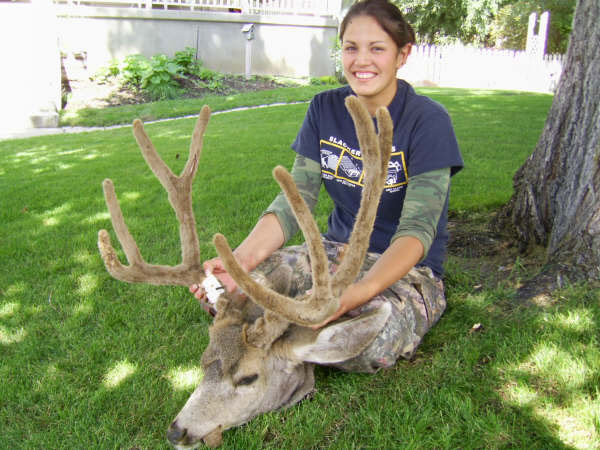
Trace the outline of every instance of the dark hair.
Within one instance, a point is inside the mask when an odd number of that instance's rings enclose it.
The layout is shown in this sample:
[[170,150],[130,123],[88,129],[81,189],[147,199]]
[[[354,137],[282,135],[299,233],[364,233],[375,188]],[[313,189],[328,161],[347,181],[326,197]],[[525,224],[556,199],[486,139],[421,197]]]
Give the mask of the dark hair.
[[371,16],[391,38],[395,42],[399,49],[409,43],[416,44],[415,33],[412,27],[404,18],[398,7],[388,0],[359,0],[351,7],[345,16],[340,26],[340,40],[342,40],[347,27],[353,18],[360,16]]

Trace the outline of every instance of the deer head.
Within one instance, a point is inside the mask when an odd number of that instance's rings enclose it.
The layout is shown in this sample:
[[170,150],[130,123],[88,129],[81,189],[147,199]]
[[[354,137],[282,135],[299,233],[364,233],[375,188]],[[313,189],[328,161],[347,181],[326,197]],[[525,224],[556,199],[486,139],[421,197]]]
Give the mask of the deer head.
[[[313,364],[335,364],[355,358],[372,342],[388,320],[391,310],[388,304],[366,314],[347,320],[339,320],[319,330],[309,328],[323,321],[337,310],[341,293],[358,275],[369,245],[369,240],[386,175],[392,144],[392,122],[385,107],[377,111],[379,135],[375,131],[371,117],[356,97],[348,97],[346,105],[354,121],[363,159],[364,177],[361,203],[345,255],[336,272],[330,276],[328,262],[316,223],[298,191],[289,173],[282,167],[275,167],[274,175],[285,194],[305,236],[311,261],[313,286],[309,293],[296,298],[285,297],[270,287],[257,283],[239,266],[224,236],[217,234],[212,240],[225,266],[244,293],[222,295],[217,304],[217,314],[209,332],[210,342],[202,357],[203,379],[168,429],[167,438],[176,448],[194,448],[203,442],[209,446],[219,446],[222,431],[244,423],[262,413],[294,405],[314,389]],[[105,230],[99,231],[99,248],[108,271],[116,278],[123,281],[188,286],[204,279],[199,252],[191,199],[191,186],[197,167],[202,145],[202,139],[210,114],[206,105],[201,111],[192,139],[188,161],[180,176],[175,176],[157,154],[140,121],[134,121],[134,133],[145,159],[164,187],[179,221],[183,262],[175,267],[146,264],[125,224],[111,180],[104,180],[105,196],[115,231],[129,262],[128,266],[121,265]]]

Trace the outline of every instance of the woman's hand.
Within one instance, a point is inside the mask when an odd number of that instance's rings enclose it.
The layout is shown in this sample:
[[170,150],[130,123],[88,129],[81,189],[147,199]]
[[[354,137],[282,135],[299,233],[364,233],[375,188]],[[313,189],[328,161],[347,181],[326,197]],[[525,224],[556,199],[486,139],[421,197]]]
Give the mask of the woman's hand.
[[[274,214],[267,214],[260,219],[255,227],[249,235],[233,253],[236,258],[242,267],[246,272],[250,272],[276,250],[282,246],[284,242],[284,234],[278,220]],[[236,283],[227,272],[220,258],[217,257],[204,262],[203,266],[206,273],[212,273],[219,281],[228,293],[234,292],[238,287]],[[206,295],[204,290],[200,284],[194,284],[189,287],[190,292],[202,303],[205,299]]]
[[[230,293],[235,291],[238,287],[236,283],[225,269],[219,257],[204,261],[203,266],[206,274],[213,274],[224,288],[226,292]],[[195,298],[201,301],[206,301],[206,293],[201,284],[194,284],[189,287],[190,292],[193,294]]]
[[340,304],[338,309],[334,314],[318,325],[311,327],[316,330],[337,319],[346,313],[364,304],[372,298],[371,291],[367,285],[359,281],[348,286],[340,298]]
[[[225,269],[220,259],[218,258],[214,258],[203,263],[203,265],[206,275],[211,274],[217,278],[220,283],[224,288],[226,292],[231,293],[237,289],[237,285]],[[208,313],[214,317],[216,314],[216,310],[214,305],[210,302],[205,289],[202,284],[194,284],[189,287],[190,291],[199,302],[202,308]]]
[[[221,260],[217,257],[210,260],[205,261],[203,265],[205,273],[214,275],[225,289],[229,293],[235,291],[238,287],[236,283],[225,269]],[[242,266],[246,271],[246,268],[242,262]]]
[[420,240],[411,236],[402,236],[395,240],[378,259],[362,279],[348,286],[340,297],[340,305],[337,311],[330,317],[321,323],[311,328],[315,329],[320,328],[332,321],[337,319],[347,312],[360,306],[382,292],[409,272],[423,256],[424,248]]

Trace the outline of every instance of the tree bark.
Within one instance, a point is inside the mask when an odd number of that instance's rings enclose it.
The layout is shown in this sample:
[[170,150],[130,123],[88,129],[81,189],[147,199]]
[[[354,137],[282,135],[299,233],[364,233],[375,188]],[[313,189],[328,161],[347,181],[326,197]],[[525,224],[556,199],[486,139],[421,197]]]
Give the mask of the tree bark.
[[533,153],[514,176],[514,194],[508,204],[503,207],[493,224],[496,229],[513,228],[523,248],[536,244],[546,246],[548,264],[560,266],[571,277],[600,279],[600,48],[600,2],[596,0],[579,0],[575,11],[573,27],[565,63],[556,94],[540,139]]

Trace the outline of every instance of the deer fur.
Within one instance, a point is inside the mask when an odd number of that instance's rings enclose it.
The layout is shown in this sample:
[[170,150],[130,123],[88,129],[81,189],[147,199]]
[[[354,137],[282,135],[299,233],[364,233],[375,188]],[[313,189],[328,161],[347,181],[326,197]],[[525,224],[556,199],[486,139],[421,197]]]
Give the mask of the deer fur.
[[203,442],[209,446],[218,446],[221,441],[220,435],[222,431],[245,423],[263,413],[292,406],[314,390],[314,364],[329,365],[349,360],[357,356],[374,340],[389,318],[391,306],[387,303],[373,312],[333,324],[320,330],[313,329],[292,324],[267,348],[257,347],[246,340],[246,332],[256,313],[256,305],[244,300],[233,302],[226,300],[218,304],[218,314],[209,330],[210,342],[202,357],[203,380],[170,426],[167,435],[176,448],[192,448]]
[[[387,303],[352,319],[342,318],[318,330],[309,327],[323,321],[338,309],[340,295],[357,277],[366,254],[381,194],[385,183],[392,144],[392,123],[387,109],[381,108],[375,113],[380,133],[376,133],[372,118],[356,97],[348,97],[346,106],[354,122],[363,159],[364,172],[362,200],[345,255],[335,273],[330,275],[329,265],[317,226],[307,206],[298,191],[290,174],[282,167],[275,167],[273,174],[283,190],[305,236],[311,263],[313,286],[309,294],[293,299],[280,294],[270,286],[259,284],[240,268],[224,236],[216,233],[213,242],[227,270],[243,291],[221,296],[217,304],[217,315],[209,330],[209,344],[202,356],[203,379],[168,429],[167,437],[175,448],[194,448],[199,445],[218,446],[222,440],[222,431],[240,425],[265,412],[292,406],[314,390],[314,364],[335,365],[359,356],[375,339],[391,316],[391,305]],[[175,176],[160,158],[139,120],[134,121],[133,131],[144,158],[165,189],[180,224],[182,263],[174,267],[153,265],[144,260],[134,239],[127,228],[111,180],[107,179],[103,184],[106,201],[114,228],[129,264],[124,266],[119,260],[106,230],[100,230],[98,237],[99,250],[109,273],[118,280],[163,285],[190,285],[204,280],[192,207],[191,190],[201,152],[203,137],[211,111],[205,106],[201,112],[193,134],[188,160],[180,176]]]

